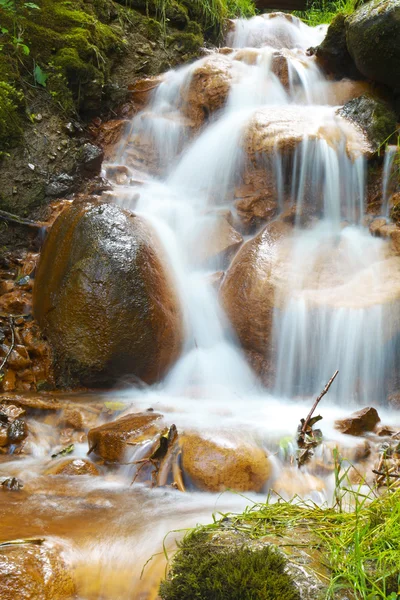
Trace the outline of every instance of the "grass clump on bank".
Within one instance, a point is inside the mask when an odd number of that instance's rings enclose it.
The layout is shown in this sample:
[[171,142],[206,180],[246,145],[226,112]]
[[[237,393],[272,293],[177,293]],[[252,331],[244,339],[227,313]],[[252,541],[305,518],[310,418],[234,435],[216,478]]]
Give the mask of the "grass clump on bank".
[[358,0],[318,0],[310,3],[310,4],[306,11],[294,11],[294,15],[300,18],[308,25],[313,27],[323,24],[330,24],[337,15],[340,14],[347,16],[354,12],[358,5]]
[[[346,496],[339,498],[334,508],[322,507],[295,499],[291,502],[281,501],[253,505],[240,515],[227,514],[210,525],[196,529],[183,540],[173,560],[169,576],[161,586],[162,600],[174,600],[178,598],[219,599],[236,596],[208,594],[204,581],[212,581],[213,589],[224,589],[230,578],[227,569],[215,569],[211,557],[205,561],[202,555],[205,536],[229,530],[266,543],[272,542],[286,552],[288,547],[303,547],[315,558],[321,569],[327,569],[330,576],[326,578],[325,600],[336,600],[345,596],[362,600],[398,600],[400,596],[400,488],[371,499],[371,495],[365,495],[358,491],[347,490]],[[237,596],[243,598],[271,598],[267,596],[250,595],[254,585],[248,579],[249,595]],[[343,501],[348,496],[352,504],[352,510],[342,510]],[[223,558],[217,557],[214,561],[219,562]],[[279,594],[272,598],[282,598]]]

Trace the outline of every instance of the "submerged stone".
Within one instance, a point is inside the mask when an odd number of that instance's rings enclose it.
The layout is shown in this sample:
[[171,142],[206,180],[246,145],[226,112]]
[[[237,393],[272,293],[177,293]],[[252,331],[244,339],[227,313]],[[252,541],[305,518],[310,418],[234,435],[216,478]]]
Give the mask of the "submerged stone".
[[162,430],[162,415],[157,413],[132,413],[111,422],[92,429],[88,432],[88,440],[89,450],[92,451],[104,460],[108,462],[119,462],[123,460],[128,444],[133,443],[139,443],[145,440],[150,440],[156,436]]
[[2,600],[70,600],[75,597],[75,585],[70,571],[62,555],[62,548],[57,545],[39,541],[35,543],[24,543],[0,546],[0,596]]

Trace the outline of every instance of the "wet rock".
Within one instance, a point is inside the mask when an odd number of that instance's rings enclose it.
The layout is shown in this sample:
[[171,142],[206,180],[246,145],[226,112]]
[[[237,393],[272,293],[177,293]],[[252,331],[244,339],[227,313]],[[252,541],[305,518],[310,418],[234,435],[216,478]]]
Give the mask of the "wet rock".
[[204,224],[201,228],[200,232],[196,237],[194,241],[194,252],[196,257],[199,262],[205,265],[211,265],[217,268],[223,268],[227,265],[242,243],[244,238],[233,228],[224,216],[211,216],[204,218]]
[[48,475],[81,476],[81,475],[98,476],[99,472],[98,468],[91,462],[88,460],[76,458],[74,459],[69,459],[65,460],[57,461],[57,463],[48,468],[44,474]]
[[133,443],[140,443],[144,439],[149,440],[159,433],[162,428],[162,415],[157,413],[136,413],[127,415],[119,419],[92,429],[88,432],[88,440],[89,450],[94,452],[107,462],[118,462],[122,461],[128,444]]
[[368,407],[354,413],[347,418],[335,421],[335,428],[345,434],[356,436],[364,433],[373,431],[380,421],[380,418],[375,408],[371,407]]
[[24,487],[22,481],[19,479],[15,477],[10,477],[1,482],[1,489],[7,491],[18,491]]
[[224,271],[218,271],[216,272],[211,274],[207,276],[207,283],[216,291],[218,291],[222,282],[224,275]]
[[162,82],[164,78],[161,76],[156,76],[143,79],[138,79],[134,84],[127,86],[130,91],[137,110],[142,110],[149,102],[151,97]]
[[271,464],[264,450],[254,444],[245,442],[239,443],[230,438],[217,437],[215,441],[204,437],[196,433],[188,433],[181,437],[182,457],[182,464],[184,475],[188,476],[194,485],[201,490],[215,492],[221,491],[229,488],[236,491],[253,491],[260,492],[271,475]]
[[291,232],[291,226],[278,222],[273,222],[265,227],[263,231],[241,248],[232,263],[226,274],[220,290],[221,303],[244,349],[256,352],[261,355],[267,360],[271,347],[270,343],[275,302],[275,285],[279,270],[279,266],[276,262],[277,245]]
[[360,75],[347,48],[346,35],[346,24],[345,26],[346,16],[340,13],[335,16],[328,29],[327,34],[323,41],[318,47],[310,49],[312,54],[315,54],[320,65],[326,72],[330,73],[339,78],[347,77],[356,78]]
[[55,411],[61,409],[61,404],[54,398],[41,394],[25,394],[25,395],[17,393],[5,393],[0,395],[0,410],[4,410],[4,406],[12,405],[29,409]]
[[275,194],[271,194],[271,196],[254,191],[252,186],[246,186],[244,185],[236,190],[235,195],[240,197],[235,204],[240,229],[245,235],[253,232],[261,225],[266,223],[270,220],[277,214],[278,208]]
[[26,411],[21,407],[20,407],[13,405],[8,405],[0,404],[0,419],[1,421],[3,416],[6,417],[7,421],[11,422],[18,418],[22,416],[24,416]]
[[58,198],[62,197],[72,192],[74,188],[75,184],[75,180],[72,176],[65,173],[60,173],[62,174],[55,175],[51,178],[45,189],[46,196]]
[[58,425],[64,427],[70,427],[76,430],[80,430],[84,428],[84,422],[82,414],[78,409],[71,407],[67,407],[69,408],[64,409],[62,414],[58,422]]
[[44,246],[36,274],[34,294],[34,314],[53,348],[58,381],[62,384],[102,385],[111,383],[125,375],[134,375],[149,384],[161,378],[179,355],[182,343],[183,324],[179,301],[167,267],[162,260],[163,252],[152,230],[142,218],[109,204],[100,203],[75,203],[65,210],[54,224]]
[[8,435],[8,426],[2,423],[0,425],[0,448],[6,447],[7,446],[9,442]]
[[387,400],[389,405],[391,408],[396,410],[400,410],[400,392],[396,391],[389,395]]
[[229,94],[232,77],[232,62],[223,55],[216,54],[203,60],[201,64],[194,70],[188,88],[183,90],[184,97],[183,98],[184,104],[183,109],[185,114],[196,126],[200,126],[210,115],[223,107]]
[[64,559],[61,545],[46,543],[24,543],[0,547],[0,596],[2,600],[71,600],[76,594],[75,585],[70,571]]
[[121,139],[128,128],[130,121],[123,119],[117,119],[115,120],[111,120],[101,125],[96,137],[96,143],[102,147],[104,152],[104,160],[110,160],[114,157],[114,153],[117,145],[121,140]]
[[393,89],[399,89],[400,57],[400,0],[374,0],[363,5],[346,19],[346,36],[348,49],[359,71],[367,78],[387,85]]
[[297,494],[302,497],[312,494],[314,492],[323,492],[325,489],[325,482],[319,477],[306,473],[301,472],[296,468],[286,468],[281,471],[277,479],[273,482],[272,487],[274,491],[288,499],[292,499]]
[[16,419],[10,423],[7,430],[8,438],[9,443],[16,443],[20,442],[26,438],[28,434],[26,423],[21,419]]
[[369,94],[364,94],[361,96],[351,100],[338,110],[338,114],[360,127],[365,133],[373,149],[376,150],[393,134],[396,129],[396,115],[388,104],[382,100]]
[[83,145],[80,151],[78,159],[80,164],[80,170],[82,174],[88,177],[92,177],[100,174],[102,164],[104,156],[104,151],[100,148],[91,143],[87,143]]

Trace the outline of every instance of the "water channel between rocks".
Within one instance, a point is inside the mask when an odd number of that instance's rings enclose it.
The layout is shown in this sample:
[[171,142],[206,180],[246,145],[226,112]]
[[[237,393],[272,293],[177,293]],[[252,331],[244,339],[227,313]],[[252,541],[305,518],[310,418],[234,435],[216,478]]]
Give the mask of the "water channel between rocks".
[[[310,28],[288,14],[237,21],[226,48],[212,53],[192,64],[166,74],[143,111],[133,118],[131,126],[105,170],[115,183],[110,199],[147,219],[161,242],[169,270],[177,288],[185,325],[184,353],[161,383],[143,389],[131,388],[106,395],[71,396],[71,404],[119,403],[119,414],[150,409],[162,413],[168,427],[174,423],[180,431],[195,431],[227,447],[250,443],[268,450],[271,472],[267,483],[258,494],[180,492],[169,487],[154,489],[133,481],[140,449],[125,457],[126,464],[101,471],[99,477],[46,477],[52,444],[51,419],[38,419],[30,458],[2,459],[2,473],[22,478],[25,488],[1,507],[2,539],[45,535],[67,541],[67,553],[75,567],[80,600],[154,599],[166,563],[161,553],[140,574],[148,558],[161,551],[165,534],[211,520],[211,513],[242,510],[251,500],[262,501],[271,488],[288,498],[297,493],[318,503],[331,500],[333,489],[332,447],[337,443],[359,458],[361,439],[338,433],[333,422],[360,406],[385,404],[398,346],[400,282],[400,258],[391,254],[386,241],[372,237],[363,225],[368,142],[357,128],[338,114],[338,108],[360,92],[358,83],[328,81],[305,50],[322,42],[327,27]],[[322,407],[324,443],[316,452],[313,462],[301,471],[293,464],[294,438],[298,424],[335,370],[340,373]],[[256,219],[260,193],[269,198],[272,224],[262,231]],[[260,363],[266,385],[262,389],[243,352]],[[395,423],[395,416],[383,407],[379,413],[385,424]],[[85,458],[88,445],[76,443],[74,456]],[[172,534],[166,539],[169,548],[180,534]],[[218,290],[224,270],[239,249]],[[210,76],[210,87],[199,85]],[[391,192],[385,187],[385,202]]]

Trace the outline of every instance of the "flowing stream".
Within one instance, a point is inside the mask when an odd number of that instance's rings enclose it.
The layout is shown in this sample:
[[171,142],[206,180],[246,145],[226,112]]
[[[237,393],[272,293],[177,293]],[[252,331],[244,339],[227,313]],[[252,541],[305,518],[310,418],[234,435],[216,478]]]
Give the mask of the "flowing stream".
[[[32,457],[3,465],[9,474],[21,476],[28,491],[13,495],[6,512],[4,537],[48,534],[68,540],[71,555],[77,571],[81,600],[151,599],[157,597],[157,585],[164,568],[163,556],[157,556],[139,576],[147,559],[161,551],[163,538],[168,532],[210,521],[212,512],[243,509],[251,497],[261,502],[269,488],[289,497],[296,493],[319,502],[330,500],[333,487],[333,472],[318,476],[305,468],[300,473],[290,460],[296,428],[336,368],[340,373],[324,403],[322,429],[326,439],[354,448],[359,440],[336,432],[333,421],[358,406],[381,405],[380,414],[388,425],[395,418],[384,407],[398,347],[396,314],[399,310],[400,270],[397,258],[390,257],[385,240],[373,238],[363,226],[366,176],[363,136],[336,114],[338,107],[356,94],[350,82],[328,81],[305,50],[322,42],[327,27],[310,28],[293,17],[279,14],[238,21],[227,42],[231,50],[216,51],[183,68],[166,73],[144,110],[135,116],[113,162],[127,176],[112,190],[115,202],[146,217],[159,236],[178,290],[184,315],[186,336],[182,356],[161,383],[141,390],[129,388],[106,396],[137,410],[153,407],[180,429],[196,429],[216,440],[228,434],[238,440],[254,440],[270,452],[274,472],[264,492],[257,495],[182,493],[168,489],[149,489],[141,484],[130,485],[136,467],[127,464],[104,477],[80,479],[79,486],[56,478],[50,483],[41,474],[45,441],[51,430],[42,423],[40,441]],[[277,205],[276,218],[294,207],[292,232],[276,254],[284,274],[277,288],[270,342],[273,351],[270,386],[264,388],[249,364],[219,300],[214,274],[227,268],[221,253],[212,251],[222,218],[236,219],[235,190],[247,178],[249,130],[255,140],[261,131],[263,147],[255,153],[257,173],[267,177]],[[227,82],[226,100],[211,111],[203,110],[200,126],[194,124],[196,108],[190,95],[197,72],[210,66]],[[385,167],[384,200],[390,199],[390,154]],[[310,207],[319,207],[304,227],[303,221]],[[246,244],[260,229],[242,232]],[[83,457],[88,449],[82,443],[75,452]],[[317,451],[318,460],[324,461],[326,446]],[[178,534],[170,535],[171,546]]]

